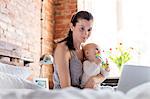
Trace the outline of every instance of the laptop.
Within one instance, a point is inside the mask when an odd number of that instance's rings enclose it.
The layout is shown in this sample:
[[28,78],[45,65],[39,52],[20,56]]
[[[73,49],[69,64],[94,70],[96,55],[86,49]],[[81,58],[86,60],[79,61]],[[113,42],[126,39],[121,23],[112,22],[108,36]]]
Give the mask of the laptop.
[[137,86],[146,82],[150,82],[150,66],[148,67],[149,66],[145,66],[129,65],[124,65],[123,70],[121,74],[121,76],[119,80],[117,90],[121,91],[125,93],[131,89]]

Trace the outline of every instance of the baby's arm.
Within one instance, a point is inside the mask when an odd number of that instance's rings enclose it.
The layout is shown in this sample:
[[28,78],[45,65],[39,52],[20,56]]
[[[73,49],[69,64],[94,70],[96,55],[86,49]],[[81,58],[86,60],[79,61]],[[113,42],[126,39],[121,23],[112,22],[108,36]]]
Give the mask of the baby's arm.
[[89,75],[91,71],[90,72],[89,61],[84,61],[83,64],[83,73],[81,83],[81,85],[80,85],[82,89],[85,85],[85,84],[91,76]]
[[110,68],[108,72],[106,69],[102,68],[100,70],[100,74],[101,74],[105,77],[107,77],[109,74]]
[[92,63],[88,61],[84,61],[83,64],[83,71],[86,75],[90,76],[94,76],[98,74],[99,74],[100,70],[97,65],[95,65]]
[[93,65],[92,63],[88,61],[84,61],[83,64],[83,73],[81,83],[81,88],[84,84],[85,85],[86,82],[93,76],[95,76],[100,73],[100,69],[97,65]]

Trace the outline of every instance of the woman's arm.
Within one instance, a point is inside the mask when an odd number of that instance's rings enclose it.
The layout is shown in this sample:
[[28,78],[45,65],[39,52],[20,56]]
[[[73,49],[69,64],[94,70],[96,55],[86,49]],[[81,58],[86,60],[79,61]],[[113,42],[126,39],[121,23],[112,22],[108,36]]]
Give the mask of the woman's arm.
[[65,88],[66,87],[71,86],[71,82],[69,68],[69,64],[70,54],[67,48],[64,44],[58,44],[60,45],[56,45],[58,46],[56,47],[54,55],[55,62],[56,66],[57,64],[58,74],[60,81],[61,88]]
[[105,79],[105,77],[101,74],[97,74],[99,75],[93,76],[86,82],[86,83],[84,87],[85,88],[96,88],[97,84],[98,84],[102,83]]

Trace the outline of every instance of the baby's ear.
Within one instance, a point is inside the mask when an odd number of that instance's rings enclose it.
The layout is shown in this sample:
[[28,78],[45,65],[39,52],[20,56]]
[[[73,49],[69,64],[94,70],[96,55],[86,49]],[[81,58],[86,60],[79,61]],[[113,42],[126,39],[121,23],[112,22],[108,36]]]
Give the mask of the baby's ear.
[[85,52],[85,56],[88,56],[89,54],[87,50],[85,50],[84,54]]

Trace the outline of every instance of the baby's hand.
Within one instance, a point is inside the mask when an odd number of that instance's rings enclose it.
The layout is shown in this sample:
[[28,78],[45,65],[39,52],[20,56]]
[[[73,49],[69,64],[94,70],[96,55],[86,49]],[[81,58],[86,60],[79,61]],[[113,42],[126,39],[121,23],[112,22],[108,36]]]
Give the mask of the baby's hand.
[[110,71],[110,67],[108,65],[108,67],[104,69],[108,72]]
[[104,68],[108,73],[110,70],[109,64],[107,59],[106,58],[106,62],[102,61],[102,68]]

